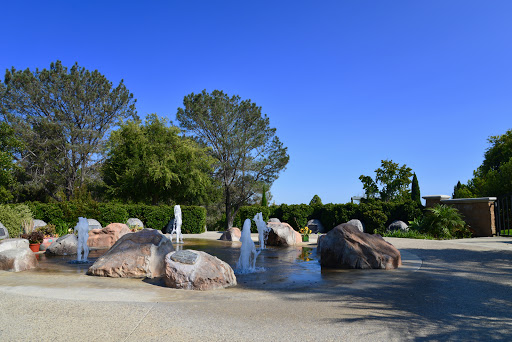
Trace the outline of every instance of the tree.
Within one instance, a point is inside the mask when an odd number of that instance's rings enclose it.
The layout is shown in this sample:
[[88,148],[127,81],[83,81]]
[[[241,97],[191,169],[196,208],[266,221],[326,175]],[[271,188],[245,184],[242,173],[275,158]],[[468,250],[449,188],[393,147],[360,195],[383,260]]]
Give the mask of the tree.
[[268,205],[266,194],[267,191],[265,185],[263,185],[262,189],[262,193],[261,206],[267,207]]
[[14,184],[14,171],[16,170],[16,166],[14,162],[14,156],[23,145],[15,137],[13,128],[9,126],[6,122],[0,122],[0,203],[12,200],[13,196],[9,188]]
[[[408,187],[411,182],[410,178],[412,175],[412,169],[405,165],[401,166],[397,163],[395,163],[391,160],[381,160],[381,167],[375,170],[376,175],[374,180],[369,176],[361,175],[359,178],[363,184],[363,188],[367,198],[375,198],[378,192],[380,199],[384,201],[389,201],[408,196]],[[380,191],[378,185],[379,183],[381,186]]]
[[457,184],[454,188],[454,194],[457,198],[476,197],[499,196],[512,193],[512,130],[508,130],[502,135],[492,136],[488,138],[489,146],[484,154],[484,159],[482,163],[473,173],[473,178],[469,180],[467,184]]
[[159,117],[155,114],[151,114],[146,118],[144,126],[139,120],[129,121],[121,125],[119,129],[113,132],[110,137],[106,159],[102,169],[105,183],[107,184],[109,194],[114,198],[122,201],[143,202],[149,202],[154,205],[162,203],[169,204],[196,205],[207,204],[215,192],[214,185],[211,177],[213,172],[212,165],[214,161],[212,157],[208,155],[206,148],[200,146],[193,140],[179,135],[180,131],[178,127],[172,126],[166,126],[164,119]]
[[23,71],[14,68],[6,71],[4,83],[0,83],[0,111],[5,121],[9,123],[26,146],[17,157],[17,161],[25,170],[25,183],[29,186],[38,185],[51,197],[60,200],[58,193],[63,191],[67,199],[71,198],[76,188],[80,188],[94,171],[108,132],[126,118],[136,118],[135,101],[121,80],[117,87],[113,87],[112,83],[96,70],[91,72],[75,63],[69,70],[59,61],[51,64],[49,69],[31,71],[27,69]]
[[243,100],[237,95],[230,97],[222,91],[215,90],[210,94],[204,90],[199,94],[192,93],[184,97],[183,108],[178,108],[177,117],[182,128],[203,144],[210,146],[212,155],[216,160],[216,169],[215,176],[221,182],[224,192],[224,197],[226,216],[226,229],[232,226],[234,218],[240,207],[252,198],[263,184],[271,185],[285,167],[289,159],[286,149],[275,134],[276,129],[269,126],[269,120],[267,116],[261,114],[261,108],[249,100]]
[[417,177],[415,173],[413,173],[413,176],[411,188],[411,199],[417,203],[419,205],[421,205],[421,198],[419,185]]
[[317,205],[322,205],[322,202],[319,196],[315,194],[311,200],[309,204],[310,206]]

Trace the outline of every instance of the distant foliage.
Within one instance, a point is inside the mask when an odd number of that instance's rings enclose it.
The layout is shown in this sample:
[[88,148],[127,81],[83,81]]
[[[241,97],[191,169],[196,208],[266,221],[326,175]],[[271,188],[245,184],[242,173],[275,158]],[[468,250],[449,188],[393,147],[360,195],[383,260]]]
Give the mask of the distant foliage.
[[412,175],[412,169],[406,166],[405,164],[401,166],[391,160],[381,160],[381,167],[375,170],[375,180],[369,176],[361,175],[359,178],[363,184],[363,188],[367,199],[379,198],[383,201],[391,201],[403,198],[409,198],[408,192],[409,192],[408,186],[411,182],[410,178]]
[[268,206],[268,203],[266,193],[267,191],[265,185],[264,187],[263,185],[262,194],[261,206],[266,207]]
[[417,203],[419,205],[421,205],[421,197],[419,183],[416,175],[414,172],[413,176],[411,188],[411,199]]
[[311,200],[309,204],[311,206],[318,205],[322,205],[322,202],[319,196],[315,194]]
[[31,211],[27,205],[21,204],[17,204],[15,205],[0,205],[0,221],[7,229],[10,237],[14,238],[18,237],[22,230],[22,222],[28,222],[33,219]]

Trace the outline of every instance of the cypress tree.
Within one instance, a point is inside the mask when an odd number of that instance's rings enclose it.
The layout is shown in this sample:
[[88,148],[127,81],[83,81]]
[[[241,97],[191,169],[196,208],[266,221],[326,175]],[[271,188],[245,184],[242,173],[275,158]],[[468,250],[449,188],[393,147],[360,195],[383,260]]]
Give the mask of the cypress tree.
[[319,196],[315,194],[309,204],[310,206],[313,205],[322,205],[322,202]]
[[263,188],[262,195],[261,206],[267,207],[268,205],[267,199],[266,196],[266,190],[264,185]]
[[411,192],[411,199],[421,205],[421,201],[420,190],[418,180],[416,175],[414,172],[413,176]]

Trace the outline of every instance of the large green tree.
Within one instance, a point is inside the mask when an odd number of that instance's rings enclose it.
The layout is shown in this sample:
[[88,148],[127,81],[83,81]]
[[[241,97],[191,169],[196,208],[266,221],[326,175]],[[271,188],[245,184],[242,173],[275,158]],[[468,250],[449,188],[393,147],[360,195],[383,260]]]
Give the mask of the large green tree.
[[51,64],[49,69],[23,70],[10,69],[6,71],[4,82],[0,82],[0,111],[4,120],[14,128],[16,133],[24,143],[24,148],[19,155],[18,164],[24,168],[23,183],[28,187],[40,187],[48,195],[58,200],[62,199],[58,194],[63,193],[65,198],[70,199],[76,189],[82,187],[94,171],[101,154],[102,147],[110,130],[126,118],[136,118],[135,101],[121,80],[116,87],[103,75],[96,70],[91,72],[75,63],[69,70],[58,61]]
[[178,108],[177,118],[184,129],[199,141],[211,147],[212,156],[216,159],[215,170],[215,176],[223,185],[226,216],[226,228],[231,227],[235,216],[241,206],[251,200],[263,184],[271,185],[286,166],[289,159],[286,149],[275,134],[276,128],[271,128],[267,115],[262,115],[261,108],[249,100],[243,100],[237,95],[230,97],[222,91],[214,90],[211,94],[204,90],[198,94],[192,93],[184,97],[183,108]]
[[15,158],[15,154],[18,153],[22,145],[20,141],[16,139],[13,128],[9,126],[6,122],[0,122],[0,203],[11,201],[13,197],[10,189],[14,182],[14,172],[16,169]]
[[413,173],[413,176],[411,188],[411,199],[419,205],[421,205],[421,196],[420,192],[419,183],[417,177],[415,173]]
[[213,171],[212,166],[214,160],[208,153],[208,149],[200,146],[190,138],[180,136],[180,129],[174,126],[167,126],[163,118],[159,118],[156,114],[151,114],[146,118],[144,126],[139,120],[126,122],[117,130],[111,134],[108,146],[108,150],[103,167],[104,180],[111,196],[122,201],[141,202],[149,202],[155,205],[160,203],[171,204],[196,205],[205,204],[211,200],[215,192],[212,176]]
[[512,193],[512,130],[508,130],[503,134],[487,138],[490,145],[484,153],[484,159],[482,163],[473,173],[473,178],[469,180],[467,184],[457,184],[454,188],[454,197],[460,198],[465,197],[499,196]]
[[369,176],[361,175],[359,178],[363,184],[363,188],[367,198],[376,198],[378,193],[382,201],[388,201],[408,197],[409,191],[409,186],[411,183],[412,169],[406,166],[405,164],[401,166],[391,160],[381,160],[381,167],[375,170],[375,180]]

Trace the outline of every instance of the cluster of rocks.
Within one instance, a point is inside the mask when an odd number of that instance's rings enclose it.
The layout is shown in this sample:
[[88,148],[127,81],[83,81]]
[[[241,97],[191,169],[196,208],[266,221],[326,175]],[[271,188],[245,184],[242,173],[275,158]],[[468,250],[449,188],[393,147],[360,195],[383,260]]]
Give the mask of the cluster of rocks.
[[146,229],[140,231],[123,235],[106,254],[99,258],[87,271],[87,275],[130,278],[148,278],[163,277],[166,286],[180,289],[197,290],[211,290],[236,285],[236,278],[232,269],[228,264],[215,257],[203,252],[192,250],[184,250],[175,252],[171,241],[158,230]]

